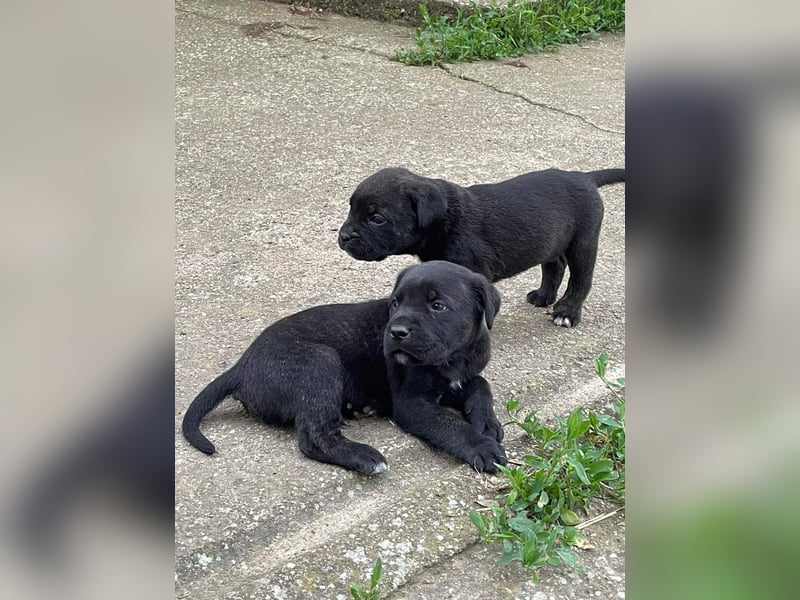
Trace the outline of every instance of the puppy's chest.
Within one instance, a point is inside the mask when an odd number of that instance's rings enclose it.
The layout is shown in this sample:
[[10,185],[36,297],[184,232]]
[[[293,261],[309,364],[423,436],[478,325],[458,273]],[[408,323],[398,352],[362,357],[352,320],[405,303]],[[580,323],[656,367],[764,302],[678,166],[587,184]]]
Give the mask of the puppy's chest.
[[[460,390],[466,381],[471,377],[464,365],[455,365],[448,367],[440,367],[439,372],[442,382],[444,388],[448,388],[453,391]],[[446,391],[442,389],[440,396]]]

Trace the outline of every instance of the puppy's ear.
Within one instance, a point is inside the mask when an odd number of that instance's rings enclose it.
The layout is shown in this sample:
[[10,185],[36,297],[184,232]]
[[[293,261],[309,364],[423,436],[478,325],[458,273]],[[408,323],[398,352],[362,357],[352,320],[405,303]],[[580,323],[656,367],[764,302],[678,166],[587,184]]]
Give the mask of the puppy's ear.
[[440,189],[434,184],[424,180],[416,181],[407,185],[407,193],[411,199],[413,209],[417,217],[419,228],[424,229],[428,227],[437,221],[445,218],[447,211],[447,199]]
[[479,304],[483,311],[486,324],[488,329],[492,329],[496,315],[498,314],[501,304],[501,296],[495,287],[487,280],[481,276],[479,281],[474,285],[477,293]]

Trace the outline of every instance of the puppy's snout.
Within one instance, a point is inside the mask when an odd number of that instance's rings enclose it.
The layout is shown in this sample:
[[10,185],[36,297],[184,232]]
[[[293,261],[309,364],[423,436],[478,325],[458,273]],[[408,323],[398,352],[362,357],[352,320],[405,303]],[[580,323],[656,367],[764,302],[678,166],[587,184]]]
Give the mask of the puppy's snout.
[[390,334],[393,339],[405,339],[409,335],[411,330],[407,325],[403,324],[394,324],[390,326]]
[[339,233],[339,239],[340,243],[346,243],[355,238],[359,237],[359,235],[356,231],[352,230],[346,230],[343,228]]

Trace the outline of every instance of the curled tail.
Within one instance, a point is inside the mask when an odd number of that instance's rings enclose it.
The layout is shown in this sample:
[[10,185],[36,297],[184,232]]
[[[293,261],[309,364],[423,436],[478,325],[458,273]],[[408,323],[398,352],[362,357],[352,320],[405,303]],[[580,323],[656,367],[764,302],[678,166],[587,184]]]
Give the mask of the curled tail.
[[625,181],[625,169],[621,169],[607,169],[595,171],[587,173],[593,180],[598,187],[606,185]]
[[237,382],[232,369],[222,374],[213,381],[193,400],[183,418],[182,427],[183,435],[190,444],[202,452],[209,455],[215,453],[215,447],[202,433],[199,428],[201,422],[204,416],[212,410],[227,396],[235,391]]

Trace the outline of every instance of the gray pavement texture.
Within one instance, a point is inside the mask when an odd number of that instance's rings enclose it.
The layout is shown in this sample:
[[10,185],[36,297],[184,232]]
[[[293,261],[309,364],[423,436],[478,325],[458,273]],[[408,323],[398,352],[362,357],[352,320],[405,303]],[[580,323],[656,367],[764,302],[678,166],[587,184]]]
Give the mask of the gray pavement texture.
[[[355,301],[388,295],[398,269],[416,262],[413,257],[392,257],[378,264],[354,261],[337,248],[335,234],[348,209],[348,197],[359,181],[381,167],[396,165],[463,184],[498,181],[531,170],[552,167],[586,170],[624,165],[624,39],[618,34],[511,61],[426,68],[408,67],[388,59],[396,47],[411,43],[409,28],[329,14],[311,16],[290,11],[288,6],[258,1],[179,0],[176,9],[176,223],[176,595],[191,599],[300,598],[348,598],[350,582],[366,582],[375,557],[384,561],[383,592],[389,598],[624,598],[624,532],[621,515],[586,530],[596,549],[581,551],[585,573],[549,568],[534,585],[522,569],[495,565],[502,549],[481,544],[467,514],[478,498],[489,499],[497,482],[424,445],[386,420],[367,418],[349,423],[347,436],[376,446],[389,460],[390,472],[369,478],[306,459],[299,451],[293,431],[271,427],[247,418],[239,404],[229,399],[206,419],[203,429],[219,451],[210,458],[189,447],[179,434],[180,418],[193,397],[236,358],[264,327],[281,317],[317,304]],[[603,188],[606,210],[595,280],[580,327],[568,330],[553,326],[544,310],[527,305],[524,294],[538,285],[538,268],[497,284],[504,302],[493,332],[493,358],[484,374],[493,386],[499,415],[511,393],[544,418],[608,400],[592,373],[592,361],[606,349],[617,366],[624,364],[624,185]],[[511,456],[525,452],[524,443],[507,430],[507,448]]]

